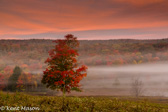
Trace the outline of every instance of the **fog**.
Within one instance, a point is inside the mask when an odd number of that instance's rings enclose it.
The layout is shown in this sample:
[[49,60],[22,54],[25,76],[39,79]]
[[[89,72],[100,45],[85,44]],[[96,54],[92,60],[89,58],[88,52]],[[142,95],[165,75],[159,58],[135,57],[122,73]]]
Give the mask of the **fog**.
[[168,73],[168,63],[153,63],[149,64],[143,64],[133,65],[129,65],[114,67],[103,66],[93,67],[89,67],[89,70],[92,70],[88,72],[107,72],[105,73],[112,72],[134,72],[132,73],[137,72],[143,72],[147,73],[145,72],[149,73],[147,72],[152,73],[150,72],[158,73],[163,72],[161,73],[165,72]]
[[[106,96],[132,96],[136,94],[133,91],[133,83],[137,78],[139,82],[142,82],[141,88],[142,88],[141,96],[163,96],[168,97],[168,62],[162,62],[158,63],[154,63],[142,64],[133,65],[113,66],[88,66],[87,75],[81,82],[83,92],[72,92],[68,95],[87,96],[99,96],[97,95]],[[35,74],[40,73],[42,77],[42,73],[43,69],[39,69],[35,71],[31,71],[30,73]],[[61,93],[60,92],[56,92],[52,95],[61,95]],[[42,90],[46,88],[39,88],[39,91],[44,91]],[[48,88],[49,92],[51,92]]]
[[111,67],[103,66],[93,67],[89,67],[88,71],[88,75],[82,82],[83,92],[81,93],[73,93],[71,94],[82,95],[104,95],[117,96],[121,96],[134,95],[133,90],[133,84],[134,80],[138,79],[138,81],[142,82],[141,89],[142,87],[142,91],[141,95],[144,96],[167,96],[168,98],[168,63],[150,63],[152,64],[147,64],[131,65],[125,66]]

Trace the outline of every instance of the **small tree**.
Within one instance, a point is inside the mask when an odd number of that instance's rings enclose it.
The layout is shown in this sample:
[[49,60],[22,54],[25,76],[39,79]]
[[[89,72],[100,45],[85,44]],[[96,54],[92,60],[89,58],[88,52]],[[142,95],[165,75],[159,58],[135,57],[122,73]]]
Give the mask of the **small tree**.
[[21,77],[19,77],[17,83],[17,87],[18,91],[24,91],[24,87],[23,80],[22,81]]
[[53,90],[60,90],[63,92],[63,96],[65,96],[65,93],[68,92],[68,93],[72,90],[80,91],[82,89],[78,88],[80,87],[79,83],[82,79],[82,78],[87,76],[86,71],[87,67],[83,65],[81,67],[77,68],[78,67],[76,58],[78,55],[77,47],[79,46],[79,42],[78,42],[77,38],[70,34],[69,34],[65,36],[65,39],[61,40],[59,39],[55,41],[52,41],[56,43],[55,48],[49,51],[49,54],[50,58],[46,58],[48,59],[44,62],[48,63],[48,67],[46,69],[43,73],[44,73],[42,80],[43,85],[44,84],[49,88]]
[[20,67],[16,66],[13,71],[13,73],[9,79],[8,82],[8,89],[11,91],[16,91],[17,89],[17,82],[19,78],[20,74],[21,76],[22,70],[21,71]]
[[138,78],[134,78],[132,82],[132,92],[134,96],[135,94],[135,98],[136,96],[137,98],[142,95],[143,91],[143,84],[141,80],[137,77]]

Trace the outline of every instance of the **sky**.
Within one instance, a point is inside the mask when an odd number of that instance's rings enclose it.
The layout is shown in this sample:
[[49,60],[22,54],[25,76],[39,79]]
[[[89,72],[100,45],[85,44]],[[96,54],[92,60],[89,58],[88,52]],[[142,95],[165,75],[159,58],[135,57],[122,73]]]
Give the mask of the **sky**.
[[63,38],[67,34],[72,34],[80,39],[94,40],[115,39],[157,39],[168,38],[168,0],[0,0],[0,39],[54,39]]

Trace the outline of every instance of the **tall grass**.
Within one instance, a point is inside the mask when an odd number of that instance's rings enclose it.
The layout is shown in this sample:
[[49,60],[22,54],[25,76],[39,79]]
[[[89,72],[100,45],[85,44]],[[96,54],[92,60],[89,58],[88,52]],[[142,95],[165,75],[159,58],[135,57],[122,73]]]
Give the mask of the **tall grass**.
[[6,93],[0,92],[0,108],[1,106],[16,107],[20,106],[19,107],[23,106],[28,107],[39,107],[40,109],[40,111],[53,112],[63,112],[61,111],[70,112],[168,112],[168,103],[159,103],[155,102],[155,103],[144,99],[136,100],[128,100],[120,98],[110,97],[67,97],[66,96],[64,109],[62,109],[63,102],[62,98],[64,97],[50,96],[34,96],[28,95],[21,93],[16,93],[10,94],[12,93]]

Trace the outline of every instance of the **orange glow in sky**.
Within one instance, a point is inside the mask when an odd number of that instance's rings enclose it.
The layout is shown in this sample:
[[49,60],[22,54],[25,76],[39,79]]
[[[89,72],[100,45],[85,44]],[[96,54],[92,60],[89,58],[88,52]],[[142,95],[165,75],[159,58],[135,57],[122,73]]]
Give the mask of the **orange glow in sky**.
[[80,39],[116,39],[120,38],[147,39],[151,39],[168,38],[168,0],[0,0],[0,39],[26,39],[37,38],[44,39],[48,38],[52,39],[61,38],[68,33],[72,33]]

